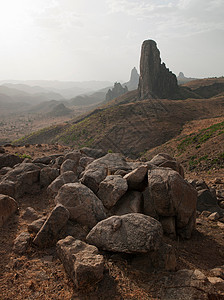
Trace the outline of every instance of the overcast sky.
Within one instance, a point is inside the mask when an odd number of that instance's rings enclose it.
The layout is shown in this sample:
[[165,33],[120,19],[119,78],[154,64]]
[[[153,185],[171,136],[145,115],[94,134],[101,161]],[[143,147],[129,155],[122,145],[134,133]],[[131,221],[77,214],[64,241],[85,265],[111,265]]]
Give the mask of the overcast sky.
[[74,81],[95,80],[125,81],[129,79],[131,69],[135,66],[139,69],[139,61],[141,45],[144,40],[154,38],[160,51],[162,59],[170,69],[177,75],[181,71],[188,77],[207,77],[224,76],[224,0],[102,0],[0,0],[0,36],[1,40],[0,53],[0,79],[22,79],[70,80]]

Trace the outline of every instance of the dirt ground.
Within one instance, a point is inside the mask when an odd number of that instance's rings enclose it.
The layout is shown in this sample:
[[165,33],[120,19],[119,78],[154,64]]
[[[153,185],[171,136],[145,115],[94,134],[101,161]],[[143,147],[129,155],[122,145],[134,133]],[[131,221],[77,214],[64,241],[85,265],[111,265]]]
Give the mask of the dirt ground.
[[[105,274],[103,280],[91,288],[79,292],[74,286],[73,282],[67,276],[63,267],[56,254],[55,247],[41,250],[32,245],[28,249],[25,255],[18,255],[13,252],[13,241],[22,231],[26,231],[28,223],[21,217],[27,206],[33,207],[40,215],[47,215],[54,206],[54,199],[48,196],[44,189],[40,194],[33,196],[27,195],[18,199],[19,211],[14,217],[10,218],[6,224],[0,230],[0,300],[23,299],[116,299],[159,299],[157,296],[162,287],[162,279],[170,274],[169,272],[143,272],[133,269],[130,263],[131,257],[127,255],[117,255],[110,253],[104,253],[105,259]],[[198,217],[196,229],[190,240],[177,240],[173,241],[168,238],[164,238],[166,243],[170,244],[174,247],[177,259],[177,270],[182,269],[200,269],[205,275],[209,275],[209,270],[219,266],[224,265],[224,223],[211,221],[204,217]],[[216,170],[214,173],[208,174],[187,173],[185,177],[190,178],[205,179],[206,183],[214,186],[214,182],[215,178],[224,178],[223,170]],[[35,151],[34,157],[56,153],[49,145],[48,152],[43,146]],[[68,148],[59,148],[61,152],[68,151]],[[224,184],[220,184],[217,188],[224,189]],[[220,294],[220,299],[224,299]]]

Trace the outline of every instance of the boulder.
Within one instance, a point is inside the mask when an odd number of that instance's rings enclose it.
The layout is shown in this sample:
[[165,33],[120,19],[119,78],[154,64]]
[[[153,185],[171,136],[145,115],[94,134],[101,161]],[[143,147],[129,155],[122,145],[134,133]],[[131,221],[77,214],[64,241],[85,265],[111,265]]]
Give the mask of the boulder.
[[0,182],[0,194],[8,195],[9,196],[14,197],[15,195],[15,189],[16,183],[8,180],[3,180],[5,181]]
[[124,176],[125,179],[127,180],[128,186],[129,189],[140,190],[140,191],[144,189],[144,188],[147,183],[147,178],[146,178],[148,170],[148,166],[146,165],[142,165],[137,168]]
[[57,205],[51,212],[49,216],[37,234],[33,242],[33,243],[42,248],[47,247],[53,245],[56,241],[58,237],[59,232],[66,224],[69,218],[69,213],[67,209],[63,206],[61,205]]
[[102,202],[104,206],[108,209],[112,208],[123,195],[124,195],[128,188],[127,181],[119,175],[108,175],[99,185],[99,189],[97,193],[97,195]]
[[4,167],[11,167],[11,168],[15,166],[17,164],[21,163],[23,160],[24,159],[19,157],[19,156],[12,154],[0,154],[0,169]]
[[43,157],[37,158],[32,161],[34,163],[39,163],[47,165],[50,164],[50,163],[52,159],[53,158],[49,156],[45,156]]
[[31,239],[31,238],[30,234],[27,232],[24,232],[20,233],[18,237],[15,239],[13,247],[14,252],[18,254],[24,254],[26,251],[30,243]]
[[69,210],[70,214],[70,219],[76,221],[81,224],[87,226],[91,228],[97,224],[100,221],[106,218],[104,207],[100,200],[89,188],[84,185],[80,183],[69,183],[62,186],[59,191],[55,199],[56,204],[61,204],[65,206]]
[[68,159],[73,160],[77,166],[79,164],[79,160],[80,160],[82,154],[81,153],[79,150],[75,150],[71,152],[70,152],[65,155],[64,160],[65,161]]
[[75,173],[76,174],[77,174],[77,170],[78,166],[77,162],[71,159],[66,159],[62,164],[60,168],[60,173],[62,174],[68,171],[71,171]]
[[89,233],[86,238],[87,242],[94,245],[99,248],[104,250],[116,252],[135,253],[145,253],[151,251],[157,250],[161,244],[162,238],[162,227],[160,223],[156,220],[148,216],[142,214],[136,213],[132,213],[121,216],[113,216],[102,221],[97,224]]
[[203,189],[198,191],[197,204],[197,210],[201,212],[205,210],[208,211],[212,212],[211,213],[215,212],[219,212],[221,216],[223,215],[223,211],[218,204],[218,202],[216,196],[208,189]]
[[95,193],[97,193],[99,186],[100,182],[104,180],[108,174],[109,175],[113,174],[118,170],[130,170],[130,168],[125,159],[125,158],[118,153],[110,153],[100,158],[95,160],[87,166],[81,179],[81,182],[90,188]]
[[170,168],[176,171],[184,178],[184,170],[181,164],[179,164],[176,160],[176,159],[169,155],[165,153],[159,153],[149,161],[149,163],[159,167]]
[[21,216],[23,219],[31,221],[37,220],[39,217],[39,215],[34,208],[30,207],[27,207],[24,212]]
[[80,175],[83,171],[84,171],[88,164],[92,163],[94,160],[94,158],[86,156],[82,157],[81,157],[79,161],[79,165],[77,169],[78,175],[79,177]]
[[61,187],[65,184],[68,183],[73,183],[78,181],[77,177],[73,171],[67,171],[59,176],[48,186],[47,191],[49,194],[56,195]]
[[[176,230],[178,234],[184,238],[190,238],[191,234],[195,227],[196,218],[196,214],[197,192],[189,183],[185,181],[179,173],[169,168],[165,168],[157,167],[149,170],[148,175],[149,200],[150,202],[149,207],[153,205],[157,215],[160,217],[175,217],[176,221]],[[147,206],[146,202],[143,206]],[[177,233],[173,232],[174,236]],[[165,227],[164,229],[165,233],[166,231]]]
[[55,168],[47,167],[43,167],[45,168],[41,169],[40,174],[40,183],[41,187],[45,187],[49,186],[52,182],[53,181],[59,176],[59,170]]
[[17,202],[11,197],[7,195],[1,194],[0,195],[0,227],[2,227],[9,217],[10,217],[17,211],[18,207]]
[[[39,180],[40,174],[40,167],[39,167],[32,163],[27,163],[25,164],[20,164],[10,171],[5,175],[3,177],[0,185],[2,184],[6,186],[13,186],[14,190],[15,197],[19,197],[25,194],[25,193],[30,194],[35,194],[39,192],[40,190]],[[2,188],[0,186],[0,192]]]
[[122,215],[132,213],[142,213],[143,211],[143,202],[142,193],[141,193],[137,191],[128,191],[125,195],[121,197],[121,198],[112,209],[111,212],[114,215]]
[[158,49],[155,41],[151,40],[145,40],[142,45],[140,63],[140,74],[138,90],[140,100],[141,99],[160,98],[172,98],[178,91],[178,85],[176,75],[171,72],[165,65],[164,63],[161,63],[160,53]]
[[92,165],[94,162],[88,165],[81,179],[81,183],[85,185],[89,188],[96,194],[99,188],[99,184],[105,179],[108,173],[108,169],[107,169],[106,165]]
[[79,240],[75,240],[73,237],[69,236],[64,239],[57,242],[57,253],[67,273],[70,277],[78,289],[85,288],[94,285],[98,282],[103,278],[104,262],[103,256],[98,253],[98,249],[95,246],[89,245]]

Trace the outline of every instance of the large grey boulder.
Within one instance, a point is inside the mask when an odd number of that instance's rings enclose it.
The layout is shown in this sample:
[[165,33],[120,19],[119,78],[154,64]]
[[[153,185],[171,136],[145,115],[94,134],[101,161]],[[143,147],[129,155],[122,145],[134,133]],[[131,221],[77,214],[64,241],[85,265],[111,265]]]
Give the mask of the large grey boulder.
[[70,277],[76,286],[79,289],[88,287],[94,285],[98,282],[103,278],[104,262],[103,256],[98,253],[98,249],[95,246],[89,245],[79,240],[75,240],[72,236],[68,236],[64,239],[57,242],[57,253],[67,273]]
[[[156,167],[149,170],[148,175],[148,182],[149,196],[148,200],[150,201],[149,205],[152,206],[153,204],[156,214],[160,217],[175,217],[176,223],[176,232],[184,238],[190,238],[192,232],[195,227],[196,214],[197,192],[189,183],[185,181],[179,173],[171,169],[167,168]],[[146,202],[143,206],[147,207]],[[173,234],[175,235],[175,231]]]
[[72,171],[67,171],[59,176],[48,186],[47,191],[48,193],[52,195],[56,195],[61,187],[65,184],[68,183],[73,183],[78,181],[77,175]]
[[33,241],[34,244],[42,248],[47,247],[53,245],[56,241],[58,237],[58,235],[60,231],[66,224],[69,218],[69,213],[67,209],[63,206],[61,205],[57,205],[51,212],[49,216],[37,234],[34,240]]
[[87,236],[87,242],[94,245],[98,248],[109,251],[117,252],[134,253],[145,253],[151,251],[157,250],[161,244],[162,238],[162,227],[160,223],[156,220],[148,216],[142,214],[136,213],[132,213],[121,216],[113,216],[100,222],[91,230]]
[[62,186],[59,191],[55,199],[56,204],[61,204],[65,206],[69,210],[70,214],[70,220],[74,220],[83,225],[85,225],[91,228],[96,225],[100,221],[107,217],[106,216],[104,207],[101,201],[89,188],[84,185],[80,183],[69,183]]
[[32,163],[28,163],[24,164],[20,164],[16,166],[4,176],[3,176],[2,180],[0,184],[0,192],[1,190],[1,185],[9,185],[13,186],[14,190],[14,195],[15,197],[19,197],[25,194],[26,193],[31,194],[35,194],[39,192],[40,190],[39,178],[40,176],[40,167]]
[[127,181],[122,176],[118,175],[109,175],[100,183],[99,188],[97,195],[107,209],[108,209],[112,208],[123,195],[124,195],[128,188]]
[[0,194],[0,227],[4,226],[3,225],[7,220],[10,216],[11,216],[17,211],[18,207],[17,202],[11,197],[7,195]]
[[109,175],[113,174],[118,170],[130,170],[130,168],[124,157],[122,156],[118,153],[110,153],[100,158],[95,160],[91,163],[89,164],[85,170],[81,179],[81,182],[90,188],[95,193],[97,193],[99,186],[100,182],[104,180],[107,175]]

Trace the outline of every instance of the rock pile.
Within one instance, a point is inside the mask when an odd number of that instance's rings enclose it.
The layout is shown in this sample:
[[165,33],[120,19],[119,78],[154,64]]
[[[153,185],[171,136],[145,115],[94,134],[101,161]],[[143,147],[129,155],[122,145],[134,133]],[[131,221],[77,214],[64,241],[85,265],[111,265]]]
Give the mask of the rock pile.
[[117,153],[106,154],[88,149],[87,153],[93,153],[93,157],[87,156],[85,152],[76,150],[59,156],[41,158],[31,162],[25,161],[10,168],[6,174],[1,175],[0,188],[0,227],[16,211],[17,207],[16,199],[26,194],[38,193],[42,189],[46,188],[50,195],[54,197],[55,207],[47,217],[38,215],[32,208],[27,208],[22,217],[33,222],[28,227],[28,232],[23,232],[16,238],[14,248],[16,253],[23,254],[31,244],[41,248],[57,245],[58,255],[70,277],[78,288],[97,282],[103,278],[103,256],[99,254],[97,250],[138,255],[132,258],[132,265],[141,265],[149,269],[153,268],[171,270],[175,270],[176,264],[175,254],[171,246],[163,242],[163,233],[172,238],[178,236],[189,239],[195,227],[196,221],[196,209],[200,211],[209,210],[210,214],[216,212],[220,215],[210,216],[212,220],[222,219],[223,212],[214,195],[204,182],[193,181],[189,182],[185,180],[182,166],[172,157],[162,152],[147,162],[134,162],[126,160],[123,156]]

